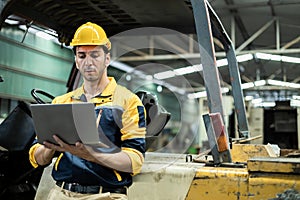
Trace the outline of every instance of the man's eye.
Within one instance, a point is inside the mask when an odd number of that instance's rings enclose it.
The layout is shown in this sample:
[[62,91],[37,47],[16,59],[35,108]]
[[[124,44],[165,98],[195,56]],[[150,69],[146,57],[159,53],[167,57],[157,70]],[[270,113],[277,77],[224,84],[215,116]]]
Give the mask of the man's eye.
[[78,56],[81,60],[82,59],[86,58],[86,54],[82,53],[79,53]]
[[89,55],[93,58],[96,58],[100,56],[100,53],[98,52],[93,52]]

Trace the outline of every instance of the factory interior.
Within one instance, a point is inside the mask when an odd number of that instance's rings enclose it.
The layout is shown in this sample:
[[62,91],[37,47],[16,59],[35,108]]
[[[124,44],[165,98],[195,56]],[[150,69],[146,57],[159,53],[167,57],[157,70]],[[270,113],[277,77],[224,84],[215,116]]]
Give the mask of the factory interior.
[[28,155],[29,149],[36,136],[30,108],[30,104],[50,104],[54,97],[64,94],[81,86],[83,82],[74,62],[74,54],[70,43],[77,27],[86,22],[92,22],[102,26],[111,42],[111,61],[107,70],[108,75],[114,77],[118,83],[139,96],[147,95],[142,100],[147,112],[147,124],[145,160],[140,174],[133,176],[133,184],[129,187],[128,196],[130,200],[160,200],[177,199],[196,200],[201,199],[213,200],[300,199],[300,14],[300,0],[147,0],[98,0],[0,0],[0,181],[0,199],[7,200],[44,200],[52,184],[51,173],[54,161],[49,166],[34,168],[30,165]]

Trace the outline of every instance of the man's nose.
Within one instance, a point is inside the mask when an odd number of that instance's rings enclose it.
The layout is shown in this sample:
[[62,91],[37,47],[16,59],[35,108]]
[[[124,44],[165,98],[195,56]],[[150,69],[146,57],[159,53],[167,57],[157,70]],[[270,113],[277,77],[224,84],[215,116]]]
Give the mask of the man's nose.
[[86,58],[86,63],[87,65],[91,65],[92,63],[93,58],[89,55],[87,55]]

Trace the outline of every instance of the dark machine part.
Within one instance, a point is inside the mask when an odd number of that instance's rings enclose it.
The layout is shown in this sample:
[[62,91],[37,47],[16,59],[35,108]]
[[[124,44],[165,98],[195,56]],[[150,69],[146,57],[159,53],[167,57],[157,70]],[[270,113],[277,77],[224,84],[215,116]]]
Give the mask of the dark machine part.
[[165,110],[162,106],[158,104],[158,100],[156,96],[154,94],[144,91],[138,91],[136,94],[141,100],[145,108],[147,114],[146,119],[147,124],[146,143],[146,149],[148,149],[151,145],[158,137],[158,136],[171,118],[171,114]]
[[0,125],[0,146],[6,149],[0,150],[0,199],[11,200],[33,200],[35,195],[36,190],[43,172],[43,168],[33,168],[29,162],[28,153],[30,147],[35,138],[35,134],[30,111],[28,105],[24,102],[19,102],[18,106],[10,113]]

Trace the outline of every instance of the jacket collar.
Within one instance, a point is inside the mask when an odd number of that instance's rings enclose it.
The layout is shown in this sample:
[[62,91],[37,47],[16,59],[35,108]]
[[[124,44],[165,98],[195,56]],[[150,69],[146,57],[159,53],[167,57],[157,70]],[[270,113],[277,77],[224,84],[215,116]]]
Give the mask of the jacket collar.
[[[114,78],[112,77],[108,77],[110,82],[108,84],[101,94],[99,94],[92,98],[91,101],[93,103],[100,103],[111,102],[113,97],[113,94],[117,85],[117,84]],[[73,95],[71,99],[80,101],[85,102],[87,101],[84,92],[84,85],[73,91]]]

